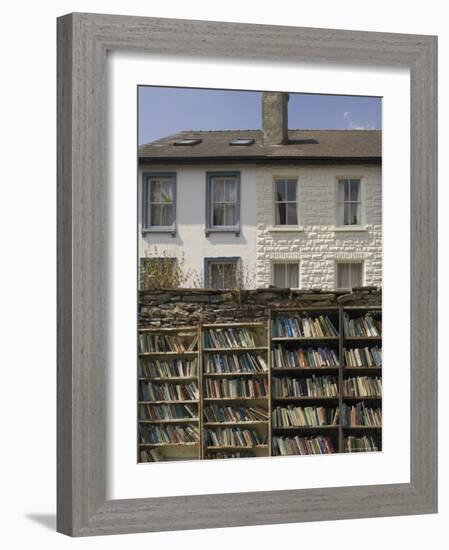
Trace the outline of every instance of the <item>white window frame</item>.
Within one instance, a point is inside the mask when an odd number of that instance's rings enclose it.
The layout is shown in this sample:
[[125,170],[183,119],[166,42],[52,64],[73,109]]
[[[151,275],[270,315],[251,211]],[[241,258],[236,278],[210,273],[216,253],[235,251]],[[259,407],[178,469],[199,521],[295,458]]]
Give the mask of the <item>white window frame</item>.
[[[366,229],[365,224],[365,187],[364,176],[356,174],[344,174],[336,177],[335,190],[335,227],[337,230],[348,231],[358,231]],[[352,225],[344,225],[344,220],[340,219],[339,187],[342,180],[358,180],[360,183],[360,223]]]
[[[364,286],[365,282],[365,261],[362,259],[340,259],[335,261],[335,283],[334,288],[337,290],[351,290],[355,286]],[[352,285],[348,287],[338,287],[338,270],[340,265],[345,265],[347,264],[361,264],[361,272],[362,278],[361,285]],[[351,273],[349,277],[351,278]],[[350,281],[351,284],[351,279]]]
[[[299,201],[300,197],[299,186],[299,180],[298,176],[294,175],[288,175],[278,174],[272,176],[272,227],[276,229],[298,229],[300,226],[300,222]],[[276,182],[279,180],[294,180],[296,183],[296,208],[297,224],[277,224],[276,221]]]
[[[283,265],[292,264],[297,265],[298,269],[298,287],[290,287],[286,286],[282,288],[290,288],[299,289],[301,282],[301,263],[299,259],[275,259],[277,260],[272,260],[271,265],[271,283],[274,287],[274,273],[275,265]],[[280,286],[275,288],[281,288]]]

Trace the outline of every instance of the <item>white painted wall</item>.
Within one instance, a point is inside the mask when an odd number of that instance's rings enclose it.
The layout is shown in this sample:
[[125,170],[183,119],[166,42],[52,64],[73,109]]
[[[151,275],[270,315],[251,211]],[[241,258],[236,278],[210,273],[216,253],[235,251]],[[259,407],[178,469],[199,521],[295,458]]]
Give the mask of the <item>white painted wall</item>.
[[[244,273],[248,273],[247,281],[255,271],[256,227],[256,171],[254,166],[240,165],[204,165],[200,166],[176,165],[143,166],[139,171],[139,197],[141,197],[142,177],[143,172],[177,172],[177,229],[175,237],[164,233],[141,233],[141,210],[139,206],[139,257],[145,257],[146,252],[152,252],[156,246],[158,251],[181,260],[184,253],[184,265],[187,271],[191,273],[190,283],[195,283],[195,279],[203,281],[204,257],[241,257]],[[240,171],[241,175],[240,191],[241,195],[241,210],[240,214],[241,230],[238,236],[234,233],[211,233],[206,238],[205,231],[205,211],[206,175],[207,171]]]
[[[274,261],[300,261],[300,287],[331,289],[336,286],[336,262],[348,260],[364,261],[364,284],[381,286],[382,282],[382,215],[381,170],[379,166],[365,165],[284,166],[279,167],[268,165],[207,165],[199,166],[177,165],[142,166],[139,179],[141,196],[142,176],[143,172],[177,172],[177,235],[141,232],[141,208],[139,208],[139,256],[143,257],[157,248],[158,253],[184,260],[184,266],[192,275],[186,286],[203,279],[204,257],[240,257],[249,286],[268,287],[272,282],[272,265]],[[205,231],[205,207],[206,171],[241,171],[241,232],[238,237],[233,233],[212,233],[206,238]],[[346,177],[360,178],[362,182],[362,213],[363,231],[336,231],[336,199],[337,179]],[[276,177],[296,178],[298,182],[298,203],[299,229],[286,231],[274,227],[274,193],[273,182]]]

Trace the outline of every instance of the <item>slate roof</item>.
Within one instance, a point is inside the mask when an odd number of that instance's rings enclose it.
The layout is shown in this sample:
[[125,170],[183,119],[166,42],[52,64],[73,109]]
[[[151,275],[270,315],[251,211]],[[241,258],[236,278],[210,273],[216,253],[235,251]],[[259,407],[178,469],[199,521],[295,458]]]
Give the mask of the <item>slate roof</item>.
[[[361,160],[380,162],[382,153],[381,130],[289,130],[289,142],[284,145],[272,146],[263,144],[263,130],[202,131],[192,130],[181,132],[138,147],[139,160],[144,163],[185,161],[192,162],[203,160],[239,160],[256,161],[333,160]],[[174,142],[187,138],[202,139],[201,143],[193,146],[174,145]],[[233,139],[255,139],[254,144],[247,146],[229,144]]]

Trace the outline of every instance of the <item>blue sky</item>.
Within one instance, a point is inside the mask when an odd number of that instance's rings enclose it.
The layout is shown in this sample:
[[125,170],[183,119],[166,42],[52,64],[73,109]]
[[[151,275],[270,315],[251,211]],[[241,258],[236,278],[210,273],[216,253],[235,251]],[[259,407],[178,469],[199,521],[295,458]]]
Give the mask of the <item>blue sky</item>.
[[[148,87],[141,86],[138,91],[139,97],[139,144],[149,142],[185,130],[206,130],[259,129],[261,125],[261,92],[248,92],[184,88]],[[321,95],[290,93],[289,108],[289,129],[381,129],[381,99],[374,97]]]

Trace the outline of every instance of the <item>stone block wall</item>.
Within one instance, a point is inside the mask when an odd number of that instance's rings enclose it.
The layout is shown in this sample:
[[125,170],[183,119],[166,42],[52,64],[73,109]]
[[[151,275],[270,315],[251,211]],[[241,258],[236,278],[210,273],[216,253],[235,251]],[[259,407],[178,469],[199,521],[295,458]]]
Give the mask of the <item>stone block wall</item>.
[[138,310],[138,322],[140,327],[170,327],[194,325],[200,323],[254,322],[267,320],[270,309],[286,307],[309,307],[313,306],[324,307],[340,305],[368,305],[381,306],[382,301],[381,290],[374,287],[355,289],[350,293],[318,291],[293,291],[289,289],[263,289],[234,292],[218,290],[189,289],[153,290],[139,291]]

